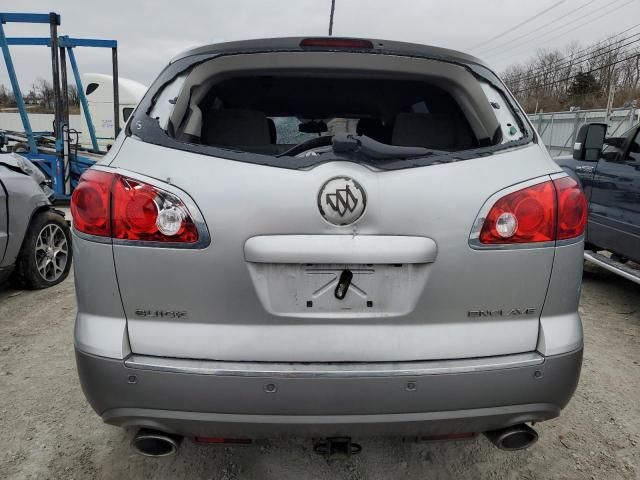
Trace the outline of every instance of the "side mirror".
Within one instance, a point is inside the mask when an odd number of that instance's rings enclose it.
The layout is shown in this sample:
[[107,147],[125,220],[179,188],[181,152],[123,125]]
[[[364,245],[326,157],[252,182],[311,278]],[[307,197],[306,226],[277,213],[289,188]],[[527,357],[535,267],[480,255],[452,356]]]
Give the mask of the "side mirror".
[[577,135],[573,150],[573,158],[577,160],[590,161],[595,161],[599,160],[604,144],[607,128],[607,124],[601,123],[590,123],[582,126]]
[[626,137],[609,137],[604,140],[604,144],[607,145],[611,146],[620,150],[622,150],[626,141]]

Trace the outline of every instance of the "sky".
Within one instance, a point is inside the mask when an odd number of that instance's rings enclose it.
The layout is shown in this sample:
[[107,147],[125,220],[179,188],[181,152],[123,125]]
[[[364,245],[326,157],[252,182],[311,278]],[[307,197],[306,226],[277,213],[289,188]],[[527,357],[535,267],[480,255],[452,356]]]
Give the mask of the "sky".
[[[561,48],[573,42],[585,46],[632,27],[640,22],[640,0],[445,0],[336,0],[333,36],[351,36],[415,42],[460,50],[474,54],[486,61],[500,74],[509,64],[525,61],[540,49]],[[2,0],[0,10],[8,12],[59,13],[63,19],[59,33],[75,37],[116,39],[118,43],[120,76],[149,85],[172,57],[185,49],[206,44],[232,40],[290,36],[314,36],[327,35],[331,0],[82,0]],[[51,79],[50,52],[44,47],[10,47],[22,89],[26,91],[37,77]],[[79,67],[82,73],[111,73],[110,53],[105,49],[75,49]],[[47,25],[4,24],[5,34],[9,36],[47,36]],[[3,61],[0,70],[0,83],[9,84]]]

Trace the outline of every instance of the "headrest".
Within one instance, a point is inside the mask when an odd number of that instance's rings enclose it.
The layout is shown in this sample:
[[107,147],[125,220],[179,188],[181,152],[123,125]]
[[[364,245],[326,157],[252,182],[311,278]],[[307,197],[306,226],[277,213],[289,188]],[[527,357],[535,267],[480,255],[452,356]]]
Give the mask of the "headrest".
[[268,145],[272,142],[268,120],[263,112],[245,109],[217,109],[206,112],[201,135],[201,140],[203,144],[222,146],[249,146]]
[[456,147],[458,142],[457,135],[457,126],[455,120],[452,116],[440,114],[399,113],[396,118],[392,136],[392,144],[400,146],[416,146],[437,149],[448,149]]
[[389,143],[390,139],[390,129],[384,126],[381,120],[373,118],[363,118],[358,121],[356,129],[356,133],[359,135],[364,135],[383,143]]

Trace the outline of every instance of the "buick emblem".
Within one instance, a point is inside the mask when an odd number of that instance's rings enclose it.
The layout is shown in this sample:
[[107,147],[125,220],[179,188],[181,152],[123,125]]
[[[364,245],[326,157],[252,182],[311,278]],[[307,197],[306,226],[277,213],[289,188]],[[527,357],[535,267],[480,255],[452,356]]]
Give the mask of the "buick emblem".
[[320,190],[318,196],[318,207],[322,216],[329,222],[335,225],[348,225],[353,223],[359,219],[365,210],[366,204],[366,195],[364,190],[360,184],[352,178],[346,177],[336,177],[327,181]]

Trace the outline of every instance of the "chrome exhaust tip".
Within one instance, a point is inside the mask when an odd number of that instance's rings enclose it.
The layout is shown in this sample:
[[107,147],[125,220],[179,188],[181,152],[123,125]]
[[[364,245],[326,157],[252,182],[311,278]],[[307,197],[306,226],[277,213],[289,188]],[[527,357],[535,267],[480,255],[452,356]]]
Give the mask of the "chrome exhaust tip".
[[538,441],[538,435],[536,431],[524,423],[502,429],[492,431],[484,432],[485,436],[496,446],[501,450],[510,451],[514,451],[528,448]]
[[131,442],[132,449],[138,454],[149,457],[161,457],[170,456],[176,454],[179,447],[183,439],[182,436],[170,434],[150,429],[143,428],[138,431]]

